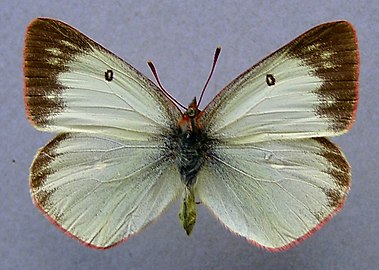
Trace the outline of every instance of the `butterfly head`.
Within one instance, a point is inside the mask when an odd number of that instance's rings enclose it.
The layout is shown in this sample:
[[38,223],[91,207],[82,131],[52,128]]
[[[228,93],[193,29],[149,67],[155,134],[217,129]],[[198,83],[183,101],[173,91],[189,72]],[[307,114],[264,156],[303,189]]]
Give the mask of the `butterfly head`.
[[185,113],[185,115],[189,117],[190,119],[194,119],[200,112],[199,108],[198,110],[198,105],[196,99],[196,97],[194,97],[193,101],[189,104],[187,109]]

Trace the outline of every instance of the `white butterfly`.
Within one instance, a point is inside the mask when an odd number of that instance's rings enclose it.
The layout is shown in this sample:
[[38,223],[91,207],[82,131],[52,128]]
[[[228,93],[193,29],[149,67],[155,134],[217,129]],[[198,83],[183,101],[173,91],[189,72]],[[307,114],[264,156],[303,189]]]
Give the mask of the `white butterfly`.
[[95,42],[65,23],[53,19],[39,18],[31,22],[26,33],[24,60],[26,113],[33,126],[40,130],[60,133],[37,153],[30,170],[31,192],[35,203],[49,219],[63,230],[89,246],[97,248],[109,248],[123,241],[152,222],[173,202],[182,194],[183,200],[179,217],[184,228],[189,235],[196,221],[196,198],[206,205],[227,228],[257,245],[272,251],[286,249],[311,235],[330,219],[343,205],[350,186],[350,167],[343,154],[327,137],[339,135],[348,131],[354,122],[358,98],[358,71],[359,61],[356,34],[351,25],[344,21],[322,24],[310,30],[253,66],[229,84],[201,112],[195,99],[183,114],[164,91],[131,66]]

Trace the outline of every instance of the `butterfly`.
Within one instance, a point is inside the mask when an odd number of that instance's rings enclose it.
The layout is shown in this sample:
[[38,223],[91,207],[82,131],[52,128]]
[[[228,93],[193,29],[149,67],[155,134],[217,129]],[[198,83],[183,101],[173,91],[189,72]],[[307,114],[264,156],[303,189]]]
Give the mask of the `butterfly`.
[[273,251],[288,249],[320,229],[343,205],[349,190],[351,177],[350,166],[343,153],[328,137],[343,134],[351,128],[355,119],[358,100],[359,55],[356,33],[349,22],[339,21],[322,24],[309,30],[247,70],[221,90],[202,111],[196,98],[182,110],[170,95],[130,65],[74,28],[60,21],[46,18],[37,18],[31,22],[26,31],[24,55],[24,95],[26,114],[31,124],[39,130],[59,133],[56,137],[38,151],[30,168],[30,184],[32,197],[36,206],[60,229],[90,247],[105,249],[124,241],[147,226],[180,197],[181,203],[179,219],[188,236],[195,225],[197,203],[203,204],[231,231],[260,247]]

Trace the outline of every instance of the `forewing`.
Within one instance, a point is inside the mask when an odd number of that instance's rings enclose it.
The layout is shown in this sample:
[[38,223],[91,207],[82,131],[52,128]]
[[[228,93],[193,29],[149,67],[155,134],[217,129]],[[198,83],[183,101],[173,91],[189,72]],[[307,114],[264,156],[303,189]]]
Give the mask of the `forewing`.
[[355,31],[349,23],[342,21],[320,25],[310,30],[272,54],[242,74],[219,93],[205,109],[199,119],[201,126],[210,134],[217,138],[236,144],[250,143],[276,139],[320,137],[337,135],[346,132],[351,126],[354,121],[358,99],[358,68],[359,62],[357,42]]
[[176,167],[170,162],[164,154],[163,148],[156,143],[121,140],[79,133],[65,133],[58,136],[38,152],[31,167],[31,191],[36,205],[46,214],[49,219],[70,235],[74,236],[87,245],[97,248],[109,248],[139,231],[159,216],[170,203],[177,197],[181,190],[180,176]]
[[345,158],[338,148],[326,138],[305,139],[265,142],[253,145],[235,146],[220,145],[215,148],[211,157],[199,173],[196,188],[202,203],[206,205],[227,228],[257,245],[273,251],[285,249],[290,247],[309,236],[318,229],[337,211],[342,207],[349,189],[350,179],[350,168]]
[[59,132],[75,131],[108,134],[115,136],[137,140],[145,140],[149,136],[159,134],[163,131],[170,128],[181,116],[179,109],[147,78],[131,66],[98,44],[70,26],[62,22],[50,19],[38,18],[29,25],[26,33],[24,59],[25,89],[25,105],[28,118],[35,127],[41,130]]

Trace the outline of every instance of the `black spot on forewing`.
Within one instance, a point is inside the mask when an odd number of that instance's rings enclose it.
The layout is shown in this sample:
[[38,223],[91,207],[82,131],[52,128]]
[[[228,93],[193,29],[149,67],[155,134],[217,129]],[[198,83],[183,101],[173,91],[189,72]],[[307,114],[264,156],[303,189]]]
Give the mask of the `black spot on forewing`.
[[111,70],[107,70],[105,73],[105,80],[108,81],[112,81],[113,79],[113,71]]
[[326,159],[329,163],[328,169],[324,172],[331,176],[334,179],[335,187],[326,189],[324,191],[328,198],[328,204],[332,207],[336,207],[340,205],[344,200],[349,190],[350,186],[350,181],[351,177],[350,172],[350,167],[347,161],[342,153],[337,146],[325,138],[316,138],[315,141],[322,146],[322,150],[319,154]]
[[355,32],[349,23],[341,21],[342,22],[327,23],[314,28],[304,34],[290,43],[288,54],[291,56],[301,60],[305,65],[310,67],[313,71],[311,75],[317,76],[323,80],[322,87],[316,91],[321,104],[315,108],[316,114],[327,119],[330,124],[330,128],[335,131],[345,130],[350,126],[354,119],[354,112],[358,98],[357,88],[358,80],[358,67],[359,63],[358,48]]
[[25,97],[25,105],[29,119],[38,126],[45,126],[53,115],[64,109],[64,103],[59,94],[66,88],[59,83],[57,79],[59,74],[68,70],[67,63],[73,60],[76,56],[85,52],[91,50],[92,41],[73,28],[61,22],[49,19],[35,19],[29,26],[26,33],[24,57]]
[[275,81],[276,83],[275,77],[271,74],[267,74],[266,77],[266,82],[268,86],[272,86],[275,85]]

